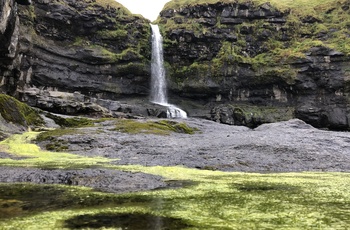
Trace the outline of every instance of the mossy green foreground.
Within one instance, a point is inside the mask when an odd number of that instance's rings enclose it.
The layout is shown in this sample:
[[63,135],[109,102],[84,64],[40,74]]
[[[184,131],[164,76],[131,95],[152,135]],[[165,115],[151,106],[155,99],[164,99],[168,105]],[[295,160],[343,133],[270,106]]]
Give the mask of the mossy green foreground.
[[[14,147],[11,138],[0,143],[1,152],[5,150],[16,155],[31,157],[19,160],[0,159],[0,165],[41,167],[47,164],[65,168],[77,159],[81,162],[79,166],[87,166],[91,164],[95,166],[118,170],[134,172],[141,172],[163,176],[165,180],[170,181],[186,182],[186,186],[143,192],[116,194],[97,192],[89,188],[58,185],[8,184],[0,184],[0,229],[87,229],[91,228],[116,229],[272,229],[346,229],[350,224],[350,177],[348,173],[323,173],[319,172],[262,174],[252,173],[225,172],[193,169],[178,166],[170,167],[118,166],[110,164],[111,159],[80,157],[66,153],[39,152],[37,145],[29,144],[27,140],[33,138],[34,134],[26,134],[12,137],[18,142]],[[55,159],[55,154],[61,156]]]
[[18,167],[31,167],[51,169],[76,169],[94,167],[101,166],[105,163],[117,159],[109,159],[101,157],[86,157],[80,156],[73,154],[61,152],[54,152],[44,151],[40,149],[40,147],[35,144],[32,144],[31,141],[35,139],[39,133],[37,132],[26,132],[28,133],[14,135],[11,137],[1,142],[0,143],[0,151],[7,152],[19,157],[24,157],[24,159],[19,160],[15,160],[8,158],[0,159],[0,166],[2,165]]

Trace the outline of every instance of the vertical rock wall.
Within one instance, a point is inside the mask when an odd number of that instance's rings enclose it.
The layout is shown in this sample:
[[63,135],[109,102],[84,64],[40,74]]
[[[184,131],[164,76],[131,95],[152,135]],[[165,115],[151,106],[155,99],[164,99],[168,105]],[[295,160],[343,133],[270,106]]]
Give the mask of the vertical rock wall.
[[19,19],[17,15],[17,3],[13,0],[2,0],[0,3],[0,91],[7,93],[14,92],[16,83],[20,75],[19,66],[20,62],[20,58],[18,55],[19,28]]
[[334,0],[334,4],[329,3],[321,6],[310,7],[306,4],[289,10],[280,10],[275,4],[252,0],[248,1],[197,3],[193,2],[180,4],[176,1],[171,1],[161,13],[160,23],[165,39],[165,60],[169,63],[167,67],[170,90],[170,95],[176,104],[180,105],[192,115],[203,115],[227,124],[246,124],[254,126],[264,123],[297,117],[317,127],[346,130],[350,128],[350,81],[349,74],[350,56],[348,29],[347,23],[350,19],[350,0]]

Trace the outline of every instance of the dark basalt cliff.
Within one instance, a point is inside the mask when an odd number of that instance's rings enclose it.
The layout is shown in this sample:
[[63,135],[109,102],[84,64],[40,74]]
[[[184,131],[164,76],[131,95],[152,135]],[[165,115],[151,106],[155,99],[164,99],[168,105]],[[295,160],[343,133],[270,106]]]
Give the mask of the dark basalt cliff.
[[20,73],[19,68],[20,61],[18,55],[19,26],[19,19],[17,15],[17,4],[12,0],[4,0],[0,2],[0,86],[4,87],[5,84],[8,90],[15,90],[10,88],[15,80],[19,77]]
[[284,8],[276,4],[269,3],[259,4],[254,1],[225,1],[199,4],[195,3],[180,4],[180,1],[172,1],[166,5],[159,20],[165,38],[165,60],[169,63],[167,67],[171,93],[182,97],[173,98],[174,102],[182,105],[184,109],[195,115],[204,112],[213,119],[230,124],[243,124],[255,126],[261,123],[298,117],[317,127],[326,127],[336,129],[350,129],[349,104],[350,95],[349,54],[349,9],[350,1],[336,1],[322,5],[309,2],[312,6]]
[[3,82],[2,87],[3,91],[25,101],[29,104],[50,111],[71,114],[98,112],[103,114],[109,110],[123,110],[120,104],[110,100],[139,97],[143,98],[148,97],[149,91],[150,63],[150,36],[149,21],[139,16],[133,15],[125,8],[115,1],[89,0],[80,1],[70,0],[49,1],[45,0],[36,0],[29,6],[19,7],[18,12],[21,24],[15,28],[20,31],[20,44],[18,49],[20,64],[12,76],[2,75]]
[[[328,0],[322,5],[313,0],[303,6],[293,4],[285,5],[284,1],[271,1],[263,4],[257,0],[248,1],[212,0],[190,3],[177,0],[167,3],[158,20],[164,38],[164,46],[170,102],[178,105],[186,110],[190,116],[206,117],[223,123],[249,126],[254,127],[262,123],[279,121],[297,117],[317,127],[345,130],[350,130],[350,57],[350,32],[350,0]],[[34,0],[30,6],[17,6],[14,0],[4,0],[0,4],[0,91],[12,95],[30,105],[54,112],[69,114],[88,114],[121,115],[127,113],[146,115],[160,115],[161,109],[148,104],[151,50],[149,21],[130,12],[114,0],[55,0]],[[16,1],[27,5],[30,0]]]

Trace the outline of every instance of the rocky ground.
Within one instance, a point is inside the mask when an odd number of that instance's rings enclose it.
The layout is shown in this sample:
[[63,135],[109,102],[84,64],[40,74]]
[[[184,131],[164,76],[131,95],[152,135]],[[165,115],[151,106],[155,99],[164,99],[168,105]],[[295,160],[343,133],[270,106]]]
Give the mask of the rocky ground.
[[[119,165],[170,166],[180,165],[192,168],[229,171],[258,172],[264,173],[273,172],[328,171],[335,171],[346,172],[350,171],[350,133],[319,130],[297,119],[284,122],[262,125],[254,129],[238,126],[229,126],[206,120],[189,118],[185,120],[187,124],[200,130],[194,134],[173,133],[169,135],[137,134],[124,133],[113,130],[114,121],[107,121],[96,127],[81,128],[80,135],[67,135],[57,138],[67,143],[69,152],[80,155],[89,156],[101,156],[109,158],[119,158],[113,164]],[[0,182],[9,182],[57,183],[88,186],[110,192],[124,192],[159,188],[168,186],[160,177],[138,173],[120,172],[103,169],[61,170],[27,169],[15,169],[7,167],[0,167]],[[7,154],[0,154],[3,159]],[[42,147],[46,143],[40,143]]]
[[102,128],[85,128],[85,135],[67,135],[59,138],[69,143],[69,151],[83,156],[101,156],[121,159],[114,164],[122,165],[135,164],[149,166],[159,165],[164,166],[182,165],[187,167],[203,169],[212,169],[230,171],[259,172],[319,171],[350,171],[350,133],[318,130],[300,120],[292,120],[284,122],[263,125],[255,129],[250,129],[245,127],[224,125],[210,121],[198,119],[187,119],[186,122],[189,126],[198,128],[200,131],[192,135],[175,133],[166,136],[145,134],[129,134],[111,131],[108,123]]

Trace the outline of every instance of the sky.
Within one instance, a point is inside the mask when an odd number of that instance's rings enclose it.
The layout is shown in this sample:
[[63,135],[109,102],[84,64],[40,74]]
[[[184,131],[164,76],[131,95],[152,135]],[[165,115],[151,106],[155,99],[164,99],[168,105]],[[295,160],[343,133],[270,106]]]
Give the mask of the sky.
[[171,0],[116,0],[130,10],[133,14],[140,14],[151,21],[152,21],[156,20],[160,12],[163,8],[165,4],[166,3],[170,1]]

